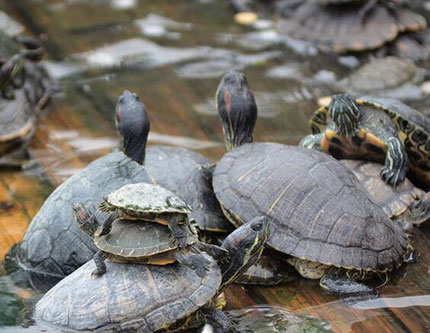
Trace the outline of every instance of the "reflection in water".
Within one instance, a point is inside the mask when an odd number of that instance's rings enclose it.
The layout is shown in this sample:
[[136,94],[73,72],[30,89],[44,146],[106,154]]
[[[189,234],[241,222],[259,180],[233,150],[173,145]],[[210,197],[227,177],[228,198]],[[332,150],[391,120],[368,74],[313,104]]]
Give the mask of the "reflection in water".
[[364,310],[368,309],[385,308],[402,308],[416,306],[430,306],[430,295],[424,295],[422,296],[412,296],[392,298],[381,298],[364,301],[353,304],[352,307],[356,309]]

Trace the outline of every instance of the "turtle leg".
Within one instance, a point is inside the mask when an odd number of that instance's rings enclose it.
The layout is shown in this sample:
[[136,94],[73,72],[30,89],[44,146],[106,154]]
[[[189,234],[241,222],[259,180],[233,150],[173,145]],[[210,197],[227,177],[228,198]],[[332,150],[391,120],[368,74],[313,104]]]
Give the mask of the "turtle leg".
[[344,295],[377,295],[377,291],[363,283],[351,279],[347,276],[338,271],[331,271],[324,275],[320,280],[320,286],[324,289],[332,293]]
[[183,215],[181,214],[174,214],[173,216],[169,218],[168,225],[167,225],[173,235],[175,244],[180,248],[185,248],[187,245],[187,219],[184,219]]
[[101,236],[109,234],[112,228],[112,226],[113,222],[117,219],[119,214],[115,212],[108,217],[102,225],[102,229],[100,235]]
[[96,267],[96,269],[92,272],[92,276],[96,276],[94,277],[100,276],[106,273],[106,265],[104,262],[105,258],[106,260],[106,255],[103,251],[99,250],[94,254],[93,259],[95,263]]
[[210,306],[204,306],[199,310],[204,317],[206,322],[212,326],[213,332],[218,333],[234,332],[235,331],[228,316],[222,311]]
[[311,130],[313,134],[323,133],[325,129],[328,124],[329,120],[328,106],[322,106],[314,112],[313,116],[310,118],[309,123]]
[[185,254],[184,252],[180,251],[178,251],[176,255],[176,259],[177,259],[179,263],[189,267],[190,269],[194,270],[199,277],[202,278],[206,276],[207,272],[210,268],[211,263],[204,255],[200,254],[193,254],[189,253]]
[[306,148],[312,149],[316,150],[321,151],[321,142],[325,135],[325,133],[322,133],[318,134],[312,134],[305,137],[300,141],[299,146]]
[[385,164],[381,171],[381,176],[384,181],[391,186],[395,187],[403,182],[406,177],[409,165],[408,155],[402,143],[398,137],[390,137],[386,142],[388,148],[385,160]]
[[418,200],[417,200],[409,207],[409,211],[410,215],[408,217],[408,221],[410,221],[415,224],[419,224],[429,219],[430,217],[430,194],[429,192],[424,195]]
[[205,252],[212,257],[217,261],[221,262],[225,261],[229,259],[229,254],[228,250],[225,249],[216,245],[203,243],[203,242],[198,241],[194,247],[199,251],[203,251]]

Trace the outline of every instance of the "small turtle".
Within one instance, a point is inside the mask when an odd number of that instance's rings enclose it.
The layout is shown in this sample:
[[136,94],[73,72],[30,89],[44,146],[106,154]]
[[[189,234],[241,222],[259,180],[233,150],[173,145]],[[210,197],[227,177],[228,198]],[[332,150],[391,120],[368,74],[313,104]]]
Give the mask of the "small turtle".
[[416,98],[417,95],[421,97],[423,91],[416,85],[423,82],[428,74],[426,70],[417,67],[412,62],[391,56],[390,57],[378,58],[372,60],[347,77],[341,80],[338,85],[339,89],[355,96],[360,95],[371,94],[375,96],[386,97],[395,96],[397,99],[402,98],[406,99],[411,98]]
[[[134,263],[164,265],[178,261],[191,267],[196,270],[197,274],[201,277],[205,275],[205,270],[208,269],[207,264],[203,257],[198,254],[193,254],[185,256],[179,249],[178,245],[171,236],[167,228],[159,224],[155,224],[141,223],[137,220],[118,219],[113,224],[111,233],[102,236],[102,227],[96,217],[91,214],[82,203],[73,205],[74,220],[78,227],[91,237],[94,237],[94,242],[98,249],[93,258],[96,266],[93,275],[98,276],[102,275],[106,273],[106,266],[104,262],[106,258],[113,262],[126,263]],[[184,236],[183,246],[189,247],[197,244],[197,237],[196,232],[191,226],[184,229]],[[215,253],[218,258],[225,256],[225,253]],[[182,211],[177,213],[170,213],[170,215],[183,215]]]
[[397,100],[367,96],[356,99],[344,94],[333,95],[329,106],[323,106],[316,111],[310,121],[313,134],[303,139],[300,144],[305,147],[317,149],[330,154],[338,159],[357,159],[373,161],[384,164],[381,171],[382,179],[394,187],[402,183],[407,175],[416,185],[425,190],[430,189],[430,163],[429,159],[430,145],[430,120],[420,113]]
[[203,277],[198,276],[194,270],[184,264],[176,263],[162,266],[125,264],[107,262],[108,269],[106,274],[97,279],[91,279],[91,273],[95,266],[93,261],[88,263],[63,280],[53,288],[35,305],[35,319],[38,324],[61,330],[92,331],[92,330],[113,332],[136,331],[145,333],[166,331],[173,332],[199,326],[208,321],[216,332],[227,332],[231,329],[229,320],[223,312],[215,309],[215,298],[246,269],[257,261],[262,251],[269,232],[269,223],[266,217],[258,217],[232,233],[223,241],[222,248],[228,252],[231,259],[227,262],[220,263],[209,256],[202,254],[209,263],[208,269]]
[[343,160],[342,162],[353,171],[356,176],[362,183],[376,203],[380,205],[388,216],[392,219],[398,219],[400,218],[408,223],[416,224],[420,224],[428,220],[430,216],[429,202],[430,198],[429,194],[415,186],[407,179],[401,184],[394,188],[383,182],[380,176],[380,165],[372,162],[353,160]]
[[188,214],[192,212],[192,208],[170,191],[160,186],[146,183],[135,183],[126,185],[112,192],[105,197],[99,207],[102,212],[110,213],[109,217],[103,224],[100,236],[106,235],[110,232],[114,220],[118,219],[130,219],[138,221],[147,221],[159,223],[168,226],[173,235],[175,241],[179,247],[185,247],[187,244],[187,231],[189,228]]
[[[361,279],[373,272],[384,274],[401,265],[410,247],[406,234],[398,225],[392,222],[379,206],[370,198],[368,193],[352,172],[338,161],[325,154],[313,150],[273,143],[252,143],[252,136],[257,114],[257,107],[244,75],[236,71],[231,71],[225,75],[220,84],[217,94],[217,104],[229,152],[218,162],[213,175],[214,191],[226,215],[232,223],[239,226],[256,216],[263,214],[271,219],[272,226],[268,241],[268,246],[294,258],[289,261],[300,260],[299,266],[324,265],[324,274],[333,266],[345,269],[348,276],[352,278]],[[311,268],[298,271],[310,278],[316,278]],[[324,280],[324,287],[328,286],[328,275]]]
[[389,8],[383,2],[367,7],[359,7],[352,5],[326,5],[307,1],[293,9],[290,17],[279,20],[278,31],[293,38],[311,43],[315,45],[324,51],[344,52],[349,51],[361,51],[375,49],[383,46],[386,42],[394,40],[400,32],[424,30],[426,26],[426,21],[424,17],[409,10],[398,6]]

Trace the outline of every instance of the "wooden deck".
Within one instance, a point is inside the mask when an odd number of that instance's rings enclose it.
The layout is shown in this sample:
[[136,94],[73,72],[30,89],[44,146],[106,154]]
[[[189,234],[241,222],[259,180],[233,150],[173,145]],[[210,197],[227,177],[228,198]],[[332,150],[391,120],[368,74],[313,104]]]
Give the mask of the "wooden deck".
[[[96,79],[86,86],[81,76],[65,84],[66,97],[55,103],[43,118],[31,147],[31,154],[38,167],[22,172],[9,170],[0,172],[0,201],[13,202],[14,207],[0,212],[0,261],[11,246],[21,239],[30,221],[51,191],[69,175],[92,160],[107,153],[116,143],[117,138],[112,119],[113,108],[117,97],[125,87],[137,91],[150,113],[152,137],[149,144],[168,143],[168,138],[180,137],[191,145],[198,143],[204,147],[198,151],[215,160],[223,155],[222,134],[217,117],[211,114],[194,112],[194,107],[213,98],[218,80],[184,80],[175,75],[170,66],[135,73],[132,69],[114,73],[110,81],[103,81],[97,71],[89,76]],[[402,268],[394,274],[390,283],[381,289],[378,301],[350,304],[321,291],[316,282],[300,280],[277,287],[246,287],[235,285],[227,289],[228,308],[232,309],[257,304],[280,305],[295,314],[308,314],[318,319],[327,320],[334,332],[430,332],[430,227],[425,226],[415,232],[413,244],[422,255],[422,261]],[[11,1],[0,9],[5,9],[26,26],[29,31],[36,34],[49,32],[48,52],[50,59],[59,60],[65,55],[90,49],[96,36],[91,31],[98,29],[112,31],[112,36],[108,36],[106,42],[136,34],[135,28],[128,25],[119,33],[114,27],[130,20],[130,12],[124,11],[114,17],[109,11],[108,23],[101,13],[93,17],[90,13],[81,13],[73,5],[66,18],[56,15],[50,18],[49,8],[44,11],[32,1]],[[288,114],[274,120],[263,118],[259,120],[256,131],[256,140],[296,143],[306,131],[306,118],[316,103],[312,101],[300,105],[304,112],[296,114],[294,122]],[[261,71],[250,69],[247,73],[253,90],[279,91],[277,80],[260,80]],[[148,7],[155,7],[167,17],[184,17],[186,13],[184,6],[169,6],[168,1],[160,1],[156,7],[153,1]],[[219,12],[211,13],[222,22],[227,22],[226,14]],[[210,20],[210,15],[202,13],[203,17],[191,17],[196,21]],[[75,21],[89,23],[72,25]],[[201,141],[187,141],[188,138]],[[70,38],[65,43],[62,38]],[[51,1],[53,7],[57,2]]]

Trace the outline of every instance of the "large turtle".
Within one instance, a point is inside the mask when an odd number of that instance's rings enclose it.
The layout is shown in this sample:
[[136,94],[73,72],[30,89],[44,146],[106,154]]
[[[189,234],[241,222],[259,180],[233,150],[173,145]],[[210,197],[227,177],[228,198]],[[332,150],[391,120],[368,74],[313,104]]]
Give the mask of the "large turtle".
[[343,160],[342,162],[353,171],[356,176],[362,183],[375,202],[380,205],[388,216],[392,219],[396,220],[400,219],[405,222],[406,229],[412,224],[420,224],[428,220],[430,216],[430,212],[428,208],[430,197],[426,192],[416,187],[407,179],[401,184],[394,188],[385,183],[380,176],[380,165],[376,163],[356,160]]
[[[81,202],[91,209],[95,208],[102,200],[104,196],[126,184],[146,182],[151,183],[152,179],[142,166],[149,127],[147,115],[144,109],[133,109],[135,116],[134,126],[135,134],[132,142],[130,137],[124,148],[124,152],[115,151],[94,161],[61,184],[47,199],[30,224],[23,239],[11,254],[18,262],[19,266],[30,273],[30,282],[36,289],[47,290],[60,280],[91,259],[96,251],[92,238],[87,235],[77,228],[73,221],[72,205],[77,202]],[[121,109],[126,101],[120,96],[116,107]],[[125,91],[123,96],[132,95],[132,98],[137,99],[137,95]],[[135,146],[139,146],[143,152],[135,150]]]
[[[370,199],[367,192],[359,181],[348,168],[329,156],[313,150],[273,143],[252,143],[253,131],[256,120],[257,110],[255,102],[244,75],[236,71],[231,71],[225,75],[220,84],[217,94],[217,104],[225,136],[228,152],[217,164],[213,177],[214,191],[226,215],[232,223],[239,226],[256,216],[264,214],[273,221],[268,243],[271,248],[300,260],[300,267],[315,263],[345,268],[350,276],[370,272],[383,273],[401,265],[410,246],[405,232],[396,224],[392,223],[380,207]],[[315,275],[312,269],[298,271],[310,278],[322,277]],[[325,286],[329,285],[325,279]]]
[[204,322],[210,322],[218,332],[226,332],[230,330],[228,318],[221,312],[215,309],[213,299],[218,295],[248,267],[258,260],[268,236],[269,223],[267,217],[259,217],[231,233],[222,244],[222,248],[229,252],[230,260],[219,264],[206,254],[202,254],[210,264],[203,277],[198,276],[195,271],[184,265],[177,263],[163,266],[122,264],[108,262],[108,272],[100,278],[92,280],[91,275],[95,263],[91,261],[66,278],[48,292],[37,304],[35,310],[35,318],[38,323],[48,324],[50,329],[60,329],[82,331],[94,330],[115,332],[124,331],[152,332],[185,330],[191,326],[200,325]]
[[368,160],[384,164],[381,170],[382,179],[392,186],[396,186],[404,181],[406,175],[418,186],[426,190],[430,189],[430,164],[429,160],[430,144],[430,120],[420,113],[397,100],[370,96],[366,96],[355,99],[345,94],[338,94],[333,96],[329,105],[320,107],[314,114],[310,121],[313,134],[303,139],[300,145],[317,149],[330,154],[338,159],[357,159]]
[[378,58],[372,60],[347,77],[341,80],[337,86],[340,90],[352,95],[357,96],[368,94],[381,97],[394,97],[398,99],[413,99],[418,97],[422,97],[422,89],[416,85],[423,82],[428,73],[427,71],[414,65],[411,61],[398,58],[393,56]]
[[[94,242],[98,249],[93,258],[96,266],[93,275],[98,276],[102,275],[106,273],[106,266],[104,262],[106,258],[113,262],[164,265],[178,261],[193,268],[200,277],[204,276],[208,266],[207,262],[199,253],[195,254],[184,255],[183,251],[165,226],[155,223],[143,223],[139,220],[133,219],[119,219],[114,222],[112,226],[112,230],[109,234],[103,235],[103,228],[95,216],[82,204],[76,204],[73,206],[74,216],[74,220],[78,227],[90,236],[94,238]],[[193,250],[199,252],[197,235],[195,230],[191,225],[186,225],[184,229],[184,240],[182,246],[188,248],[195,247]],[[204,247],[219,260],[226,257],[226,253],[219,251],[217,252],[209,250],[213,249],[217,250],[219,247]],[[184,219],[183,212],[168,212],[168,207],[166,215],[176,216],[178,218]],[[162,207],[158,207],[157,212],[161,213]],[[144,184],[150,186],[157,186]]]
[[324,50],[337,52],[370,50],[383,46],[386,42],[394,40],[400,32],[423,30],[426,26],[426,21],[424,17],[405,8],[398,6],[388,8],[385,3],[379,3],[367,8],[365,3],[363,7],[352,5],[326,5],[312,1],[305,1],[293,10],[290,17],[279,20],[278,31],[293,38],[309,42]]

